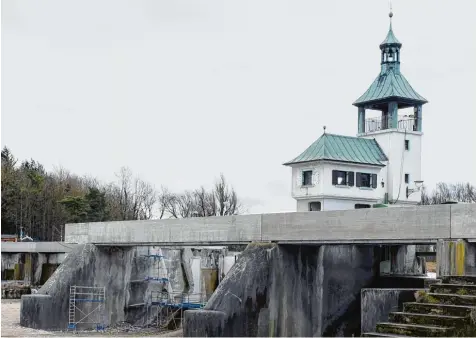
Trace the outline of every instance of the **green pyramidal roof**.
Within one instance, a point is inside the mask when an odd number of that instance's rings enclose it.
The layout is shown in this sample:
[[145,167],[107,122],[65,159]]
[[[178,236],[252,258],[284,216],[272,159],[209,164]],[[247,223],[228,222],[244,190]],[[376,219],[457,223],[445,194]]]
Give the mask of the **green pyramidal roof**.
[[326,160],[383,166],[385,165],[381,162],[388,160],[378,143],[373,139],[368,139],[324,133],[321,137],[312,144],[301,154],[289,162],[283,164],[288,165],[306,162],[322,160]]
[[[425,98],[418,94],[412,87],[400,71],[400,60],[384,61],[382,53],[381,72],[364,94],[352,104],[356,106],[365,106],[374,103],[383,103],[391,100],[390,99],[402,101],[401,103],[410,106],[414,104],[424,104],[428,102]],[[388,49],[398,53],[402,45],[394,35],[391,22],[390,27],[385,40],[379,45],[382,52],[388,53]],[[391,19],[394,14],[391,13],[389,15]]]
[[362,105],[365,103],[393,98],[398,98],[422,104],[427,103],[427,100],[416,92],[397,68],[388,67],[385,71],[381,72],[368,89],[360,98],[356,100],[353,104],[357,106]]
[[391,25],[385,40],[380,44],[381,47],[385,45],[397,45],[401,46],[402,45],[395,36],[393,32]]

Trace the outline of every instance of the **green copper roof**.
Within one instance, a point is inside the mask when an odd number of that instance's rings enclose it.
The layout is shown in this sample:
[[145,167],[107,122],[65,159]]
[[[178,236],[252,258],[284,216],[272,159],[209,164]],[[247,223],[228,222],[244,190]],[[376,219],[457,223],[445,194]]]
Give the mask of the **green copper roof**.
[[414,102],[423,104],[428,102],[427,100],[416,92],[397,68],[388,67],[385,71],[381,72],[368,89],[360,98],[356,100],[353,104],[357,106],[362,105],[365,103],[376,101],[382,101],[386,99],[395,98],[405,99]]
[[390,28],[386,37],[386,39],[379,45],[382,47],[385,45],[390,45],[390,44],[394,45],[398,45],[400,46],[402,45],[395,36],[392,29],[392,27],[390,24]]
[[368,139],[324,133],[321,137],[308,147],[302,154],[283,165],[287,165],[320,160],[326,160],[346,162],[383,166],[384,164],[380,161],[387,161],[387,158],[377,142],[373,139]]

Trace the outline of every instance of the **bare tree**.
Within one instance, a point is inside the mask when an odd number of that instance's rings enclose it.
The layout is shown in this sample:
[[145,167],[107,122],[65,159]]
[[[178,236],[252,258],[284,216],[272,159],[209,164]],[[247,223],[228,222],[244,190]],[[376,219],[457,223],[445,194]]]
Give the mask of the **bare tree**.
[[154,206],[157,201],[157,192],[151,184],[136,178],[135,181],[134,204],[134,213],[135,219],[139,219],[144,220],[153,218],[153,212]]
[[472,186],[469,182],[467,183],[460,183],[452,184],[442,183],[438,183],[436,189],[429,194],[425,186],[422,190],[421,197],[421,204],[424,205],[441,204],[449,201],[453,201],[471,203],[476,203],[476,187]]
[[192,192],[188,191],[186,191],[183,193],[178,195],[176,200],[177,204],[177,206],[180,217],[185,218],[191,217],[194,216],[195,207],[194,200]]
[[157,198],[158,203],[157,207],[158,211],[158,218],[161,219],[164,217],[165,213],[167,210],[170,197],[170,193],[166,187],[162,185],[160,193],[158,193]]
[[221,174],[219,179],[216,182],[214,188],[214,194],[216,199],[217,207],[217,215],[221,216],[238,214],[240,211],[240,206],[237,195],[233,187],[229,187],[223,174]]
[[213,192],[207,192],[203,186],[201,188],[196,190],[193,192],[195,212],[195,216],[202,217],[215,216],[217,208],[216,207],[216,201],[215,196]]
[[233,187],[229,186],[223,174],[217,179],[212,190],[207,191],[203,186],[191,192],[187,191],[179,194],[173,194],[165,190],[163,190],[159,199],[164,206],[165,211],[173,218],[220,216],[235,215],[241,213],[241,206],[236,192]]
[[133,177],[131,170],[123,166],[117,175],[119,179],[119,185],[116,187],[113,185],[109,187],[109,193],[113,196],[112,200],[116,202],[116,207],[119,207],[120,213],[121,220],[134,220],[149,219],[153,217],[154,207],[157,201],[157,193],[155,189],[151,184],[144,181],[137,177]]

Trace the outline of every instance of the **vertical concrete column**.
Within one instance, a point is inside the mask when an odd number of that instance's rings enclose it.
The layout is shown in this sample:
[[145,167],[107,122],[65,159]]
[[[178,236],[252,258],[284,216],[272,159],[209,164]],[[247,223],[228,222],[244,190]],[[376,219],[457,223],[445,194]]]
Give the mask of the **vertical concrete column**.
[[365,133],[365,108],[363,107],[359,107],[358,110],[358,134]]
[[391,267],[390,272],[393,274],[422,275],[426,273],[426,268],[424,260],[420,259],[416,256],[416,245],[401,245],[397,246],[392,246],[390,249],[390,256]]
[[456,240],[438,240],[436,249],[437,277],[443,276],[454,275],[458,276],[473,273],[476,271],[476,264],[475,260],[476,252],[476,244],[467,242],[461,239]]
[[38,253],[36,262],[34,266],[35,266],[33,273],[34,275],[33,280],[33,284],[36,285],[40,284],[42,275],[43,268],[43,264],[47,263],[47,254],[42,253]]
[[397,102],[390,102],[388,105],[389,126],[389,129],[396,129],[398,126],[398,106]]
[[414,107],[414,117],[415,119],[416,131],[422,131],[422,105],[418,105]]
[[32,253],[26,253],[25,255],[24,274],[24,281],[26,285],[32,285],[33,283],[33,276],[34,278],[33,268],[34,264],[33,263],[34,257],[33,259]]

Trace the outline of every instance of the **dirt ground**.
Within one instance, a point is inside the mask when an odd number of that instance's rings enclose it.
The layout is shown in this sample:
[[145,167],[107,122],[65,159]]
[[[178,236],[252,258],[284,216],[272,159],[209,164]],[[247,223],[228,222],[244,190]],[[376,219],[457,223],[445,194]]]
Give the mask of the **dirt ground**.
[[111,337],[129,337],[133,336],[162,337],[182,337],[182,330],[171,331],[159,334],[150,330],[145,331],[141,330],[135,330],[132,332],[122,332],[116,329],[108,329],[104,332],[96,332],[80,331],[76,333],[70,332],[72,333],[53,331],[45,331],[22,327],[19,325],[20,311],[20,300],[1,299],[1,337],[40,337],[45,336],[68,337],[106,336]]
[[427,272],[436,272],[436,262],[426,262],[426,266]]

